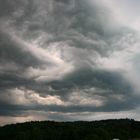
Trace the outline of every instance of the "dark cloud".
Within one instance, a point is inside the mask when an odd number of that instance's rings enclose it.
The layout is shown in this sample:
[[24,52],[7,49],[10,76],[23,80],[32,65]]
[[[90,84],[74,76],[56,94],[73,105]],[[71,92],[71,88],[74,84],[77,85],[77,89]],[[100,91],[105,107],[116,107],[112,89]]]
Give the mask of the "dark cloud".
[[40,64],[42,62],[40,61],[34,57],[31,53],[22,49],[21,48],[22,44],[18,43],[12,39],[12,37],[6,34],[2,33],[0,33],[0,55],[1,63],[3,60],[3,64],[5,61],[5,63],[10,61],[15,63],[20,66],[26,67],[31,66],[36,66]]
[[8,74],[4,73],[1,73],[0,76],[0,88],[5,89],[13,87],[17,87],[21,85],[21,86],[24,85],[28,85],[30,82],[24,78],[22,77],[20,77],[14,74],[10,74],[6,73]]
[[[106,61],[113,60],[115,55],[121,51],[125,55],[121,59],[125,57],[129,50],[125,50],[130,44],[130,39],[133,39],[131,35],[127,40],[126,36],[131,33],[135,36],[134,32],[120,24],[115,19],[107,7],[95,0],[91,1],[79,0],[12,0],[1,0],[0,3],[0,116],[13,116],[15,117],[32,115],[28,112],[33,111],[38,113],[40,111],[48,113],[48,117],[51,118],[61,117],[58,119],[75,119],[68,117],[67,113],[74,113],[79,114],[85,112],[110,112],[129,111],[138,107],[139,107],[139,99],[138,92],[135,87],[124,72],[128,70],[130,65],[125,65],[129,67],[114,69],[109,69],[116,64],[110,64],[105,67]],[[55,112],[53,115],[49,114],[51,112]],[[116,65],[121,63],[117,61]],[[129,63],[127,58],[126,63]]]
[[[9,100],[5,101],[4,102],[2,98],[1,100],[1,115],[6,115],[8,116],[17,114],[18,115],[23,112],[23,114],[29,113],[27,112],[31,110],[36,111],[42,111],[49,112],[51,111],[63,113],[89,112],[107,112],[122,111],[126,111],[132,109],[133,109],[138,106],[139,106],[139,96],[137,95],[133,95],[133,87],[126,81],[117,73],[113,73],[105,71],[99,71],[99,70],[94,72],[89,70],[84,70],[76,72],[74,74],[70,76],[70,75],[62,81],[58,81],[45,84],[49,86],[50,86],[54,89],[50,93],[50,95],[56,95],[58,94],[61,98],[63,100],[66,102],[72,102],[69,98],[70,95],[71,97],[72,92],[78,88],[79,92],[79,98],[84,95],[79,91],[81,91],[85,92],[91,99],[98,95],[98,96],[103,97],[104,104],[101,106],[96,106],[91,104],[87,105],[70,105],[66,106],[60,105],[41,105],[37,103],[33,103],[32,105],[15,105],[11,102],[10,104]],[[5,88],[8,88],[12,83],[12,87],[24,87],[22,90],[26,92],[25,87],[30,89],[31,89],[37,92],[40,92],[43,98],[45,93],[46,92],[50,90],[44,86],[38,87],[37,89],[38,84],[33,84],[33,82],[29,83],[29,81],[19,80],[15,79],[16,82],[14,84],[14,76],[10,79],[9,75],[8,78],[9,82],[5,81],[6,77],[4,74],[2,79],[4,82]],[[89,90],[95,86],[98,90],[95,91]],[[2,91],[6,94],[7,91]],[[28,99],[31,99],[26,96],[24,96]],[[18,100],[18,95],[17,98]]]
[[103,89],[109,89],[119,94],[120,93],[127,94],[129,90],[130,93],[133,92],[133,88],[130,84],[130,83],[125,80],[119,72],[115,72],[103,70],[97,69],[98,70],[93,70],[89,68],[90,69],[86,68],[85,69],[81,69],[76,71],[73,73],[66,76],[63,80],[57,81],[53,81],[50,83],[49,83],[53,88],[57,90],[57,89],[61,89],[65,88],[68,89],[72,89],[77,87],[81,88],[86,87],[95,87]]
[[0,13],[0,17],[8,17],[12,16],[14,12],[18,9],[22,8],[22,5],[24,5],[24,1],[22,0],[12,0],[14,1],[6,0],[1,0],[0,2],[0,6],[1,12]]
[[0,115],[5,116],[23,116],[28,115],[30,111],[41,112],[39,111],[48,112],[55,112],[56,114],[63,113],[73,113],[90,112],[113,112],[128,111],[134,109],[138,106],[139,106],[139,97],[134,97],[130,96],[129,98],[124,101],[116,101],[112,98],[109,99],[107,103],[103,106],[101,107],[97,107],[90,105],[72,105],[68,106],[54,105],[39,105],[37,104],[32,106],[24,105],[19,105],[7,104],[1,103],[0,110],[1,110]]

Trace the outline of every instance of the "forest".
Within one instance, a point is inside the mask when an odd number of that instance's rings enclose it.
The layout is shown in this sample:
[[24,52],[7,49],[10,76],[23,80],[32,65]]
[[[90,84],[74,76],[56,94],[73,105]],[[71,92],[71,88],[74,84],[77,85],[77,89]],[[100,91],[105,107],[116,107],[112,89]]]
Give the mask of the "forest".
[[94,121],[87,122],[89,121],[85,121],[65,122],[45,121],[36,121],[21,123],[13,124],[2,126],[0,128],[0,140],[111,140],[115,139],[124,140],[139,140],[140,138],[140,122],[132,119],[112,119],[108,120]]

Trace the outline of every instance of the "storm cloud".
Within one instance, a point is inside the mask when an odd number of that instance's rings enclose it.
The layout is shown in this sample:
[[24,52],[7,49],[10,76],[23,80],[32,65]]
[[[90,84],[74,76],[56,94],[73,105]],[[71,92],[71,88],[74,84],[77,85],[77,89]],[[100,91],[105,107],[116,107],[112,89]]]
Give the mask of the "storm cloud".
[[[138,120],[140,103],[139,72],[139,56],[140,52],[139,43],[139,31],[135,29],[138,28],[139,20],[134,23],[127,22],[127,9],[130,9],[130,1],[127,0],[119,7],[120,3],[115,0],[108,2],[105,0],[98,1],[94,0],[33,0],[1,0],[0,3],[0,117],[1,124],[9,123],[8,119],[11,118],[11,122],[34,120],[50,119],[67,121],[84,119],[87,120],[97,119],[100,114],[102,114],[99,118],[115,118],[113,114],[121,114],[115,117],[132,117]],[[122,5],[128,4],[125,8]],[[122,11],[122,16],[119,15]]]

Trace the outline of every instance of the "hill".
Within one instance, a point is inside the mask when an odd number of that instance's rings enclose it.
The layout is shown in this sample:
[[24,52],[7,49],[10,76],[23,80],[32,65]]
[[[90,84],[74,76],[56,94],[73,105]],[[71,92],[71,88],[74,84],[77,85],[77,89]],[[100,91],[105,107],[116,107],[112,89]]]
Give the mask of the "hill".
[[1,127],[0,128],[0,140],[111,140],[114,138],[118,138],[121,140],[139,139],[140,137],[140,122],[130,119],[120,119],[118,120],[110,120],[94,121],[88,122],[84,121],[70,122],[64,122],[44,121],[39,121],[22,123],[16,124],[8,125]]

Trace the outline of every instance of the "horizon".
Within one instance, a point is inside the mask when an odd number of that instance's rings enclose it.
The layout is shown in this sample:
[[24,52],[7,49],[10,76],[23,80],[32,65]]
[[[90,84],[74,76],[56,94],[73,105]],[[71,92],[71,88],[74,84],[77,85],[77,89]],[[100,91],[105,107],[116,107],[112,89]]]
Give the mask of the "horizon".
[[86,123],[94,122],[109,121],[114,121],[127,120],[136,122],[140,122],[139,120],[137,120],[129,118],[120,118],[118,119],[109,119],[95,120],[84,120],[86,121],[82,120],[78,120],[74,121],[75,120],[71,121],[63,121],[49,120],[30,120],[23,122],[17,122],[1,125],[0,126],[1,128],[7,126],[20,124],[31,123],[36,123],[37,122],[38,123],[47,122],[62,123],[69,123],[84,122],[88,122]]

